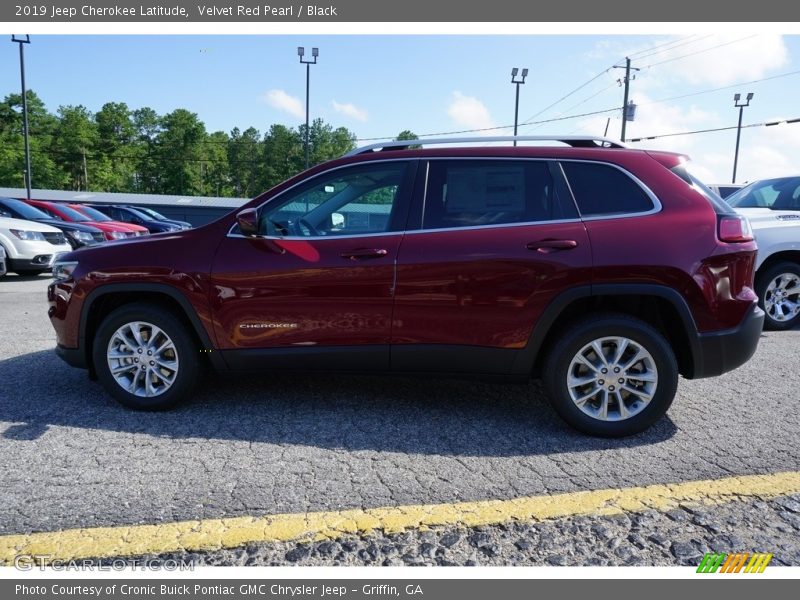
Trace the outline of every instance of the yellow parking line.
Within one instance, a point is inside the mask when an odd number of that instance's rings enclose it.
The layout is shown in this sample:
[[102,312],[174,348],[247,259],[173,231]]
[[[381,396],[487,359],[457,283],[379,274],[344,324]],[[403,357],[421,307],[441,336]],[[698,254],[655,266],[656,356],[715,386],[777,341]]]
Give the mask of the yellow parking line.
[[665,512],[682,504],[717,504],[739,499],[776,497],[800,492],[800,470],[764,475],[753,475],[640,487],[586,491],[511,499],[377,508],[200,520],[158,524],[87,528],[17,535],[0,536],[0,564],[12,564],[17,555],[47,555],[53,560],[127,556],[238,547],[247,543],[332,539],[343,535],[381,530],[390,533],[412,528],[448,525],[480,526],[513,521],[537,521],[581,515],[610,515],[652,509]]

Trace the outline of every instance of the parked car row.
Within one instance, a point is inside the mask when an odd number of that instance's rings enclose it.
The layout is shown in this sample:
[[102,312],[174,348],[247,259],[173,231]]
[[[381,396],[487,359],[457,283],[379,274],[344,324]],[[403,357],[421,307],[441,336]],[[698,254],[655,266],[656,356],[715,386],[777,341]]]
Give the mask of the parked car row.
[[22,200],[14,198],[0,198],[0,248],[3,259],[0,269],[0,278],[9,270],[21,275],[36,275],[51,269],[58,255],[78,248],[155,233],[174,232],[192,228],[189,223],[168,219],[149,209],[140,209],[126,205],[89,205],[38,200]]

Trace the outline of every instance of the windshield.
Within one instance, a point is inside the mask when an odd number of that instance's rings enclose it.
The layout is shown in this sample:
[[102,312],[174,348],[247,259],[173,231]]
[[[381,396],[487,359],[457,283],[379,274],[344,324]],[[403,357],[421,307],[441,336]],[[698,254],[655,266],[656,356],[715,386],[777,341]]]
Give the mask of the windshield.
[[84,222],[91,221],[91,219],[82,213],[65,205],[61,204],[55,204],[55,210],[57,210],[65,216],[69,221],[76,222]]
[[767,208],[773,210],[800,210],[800,177],[785,177],[758,181],[728,197],[728,203],[737,208]]
[[100,222],[111,221],[112,219],[103,213],[93,208],[86,206],[82,205],[75,209],[86,215],[96,222]]
[[165,217],[159,213],[152,209],[143,207],[137,207],[136,210],[140,211],[145,213],[151,217],[158,220],[170,220]]
[[137,217],[143,221],[152,221],[152,217],[151,217],[143,212],[141,212],[138,208],[126,207],[124,208],[131,214]]
[[4,205],[22,217],[20,218],[31,220],[51,220],[52,217],[39,209],[19,200],[7,198],[0,200],[0,206]]

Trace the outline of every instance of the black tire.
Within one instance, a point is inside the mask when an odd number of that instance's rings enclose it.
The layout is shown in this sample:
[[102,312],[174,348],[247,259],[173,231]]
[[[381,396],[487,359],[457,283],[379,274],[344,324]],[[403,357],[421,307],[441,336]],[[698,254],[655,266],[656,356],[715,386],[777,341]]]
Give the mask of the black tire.
[[37,276],[47,271],[47,269],[41,270],[43,269],[17,269],[13,272],[20,276]]
[[[561,333],[549,349],[544,365],[543,381],[552,407],[572,427],[590,435],[602,437],[623,437],[642,432],[664,415],[670,406],[676,393],[679,373],[675,355],[665,337],[653,327],[641,320],[624,314],[602,313],[577,321]],[[635,342],[650,354],[655,364],[658,379],[652,399],[637,414],[625,419],[614,421],[597,419],[583,412],[570,397],[567,381],[570,364],[579,351],[594,340],[615,336],[624,337]]]
[[[124,406],[137,410],[157,411],[169,409],[190,396],[198,379],[200,358],[197,346],[190,332],[179,317],[171,311],[156,305],[147,303],[135,303],[123,306],[113,311],[103,320],[96,333],[93,346],[93,363],[99,380],[109,394]],[[173,382],[170,387],[157,396],[139,396],[124,389],[115,379],[111,372],[107,359],[108,345],[115,332],[124,325],[136,321],[142,321],[158,327],[170,338],[174,345],[178,360],[178,368]]]
[[[773,314],[766,308],[765,303],[767,299],[767,289],[772,281],[785,274],[792,274],[800,277],[800,265],[789,261],[775,264],[757,277],[756,282],[756,292],[759,298],[758,303],[766,315],[765,319],[764,328],[770,330],[788,330],[800,324],[800,313],[791,318],[780,321],[775,319]],[[800,301],[800,298],[792,298],[796,301]]]

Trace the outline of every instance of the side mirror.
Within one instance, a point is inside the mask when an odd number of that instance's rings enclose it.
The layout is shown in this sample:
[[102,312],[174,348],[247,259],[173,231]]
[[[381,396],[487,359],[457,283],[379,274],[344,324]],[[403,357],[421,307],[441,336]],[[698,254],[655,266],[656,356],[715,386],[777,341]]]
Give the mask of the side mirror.
[[249,237],[258,236],[258,210],[251,208],[240,211],[237,215],[237,220],[238,226],[242,234]]

